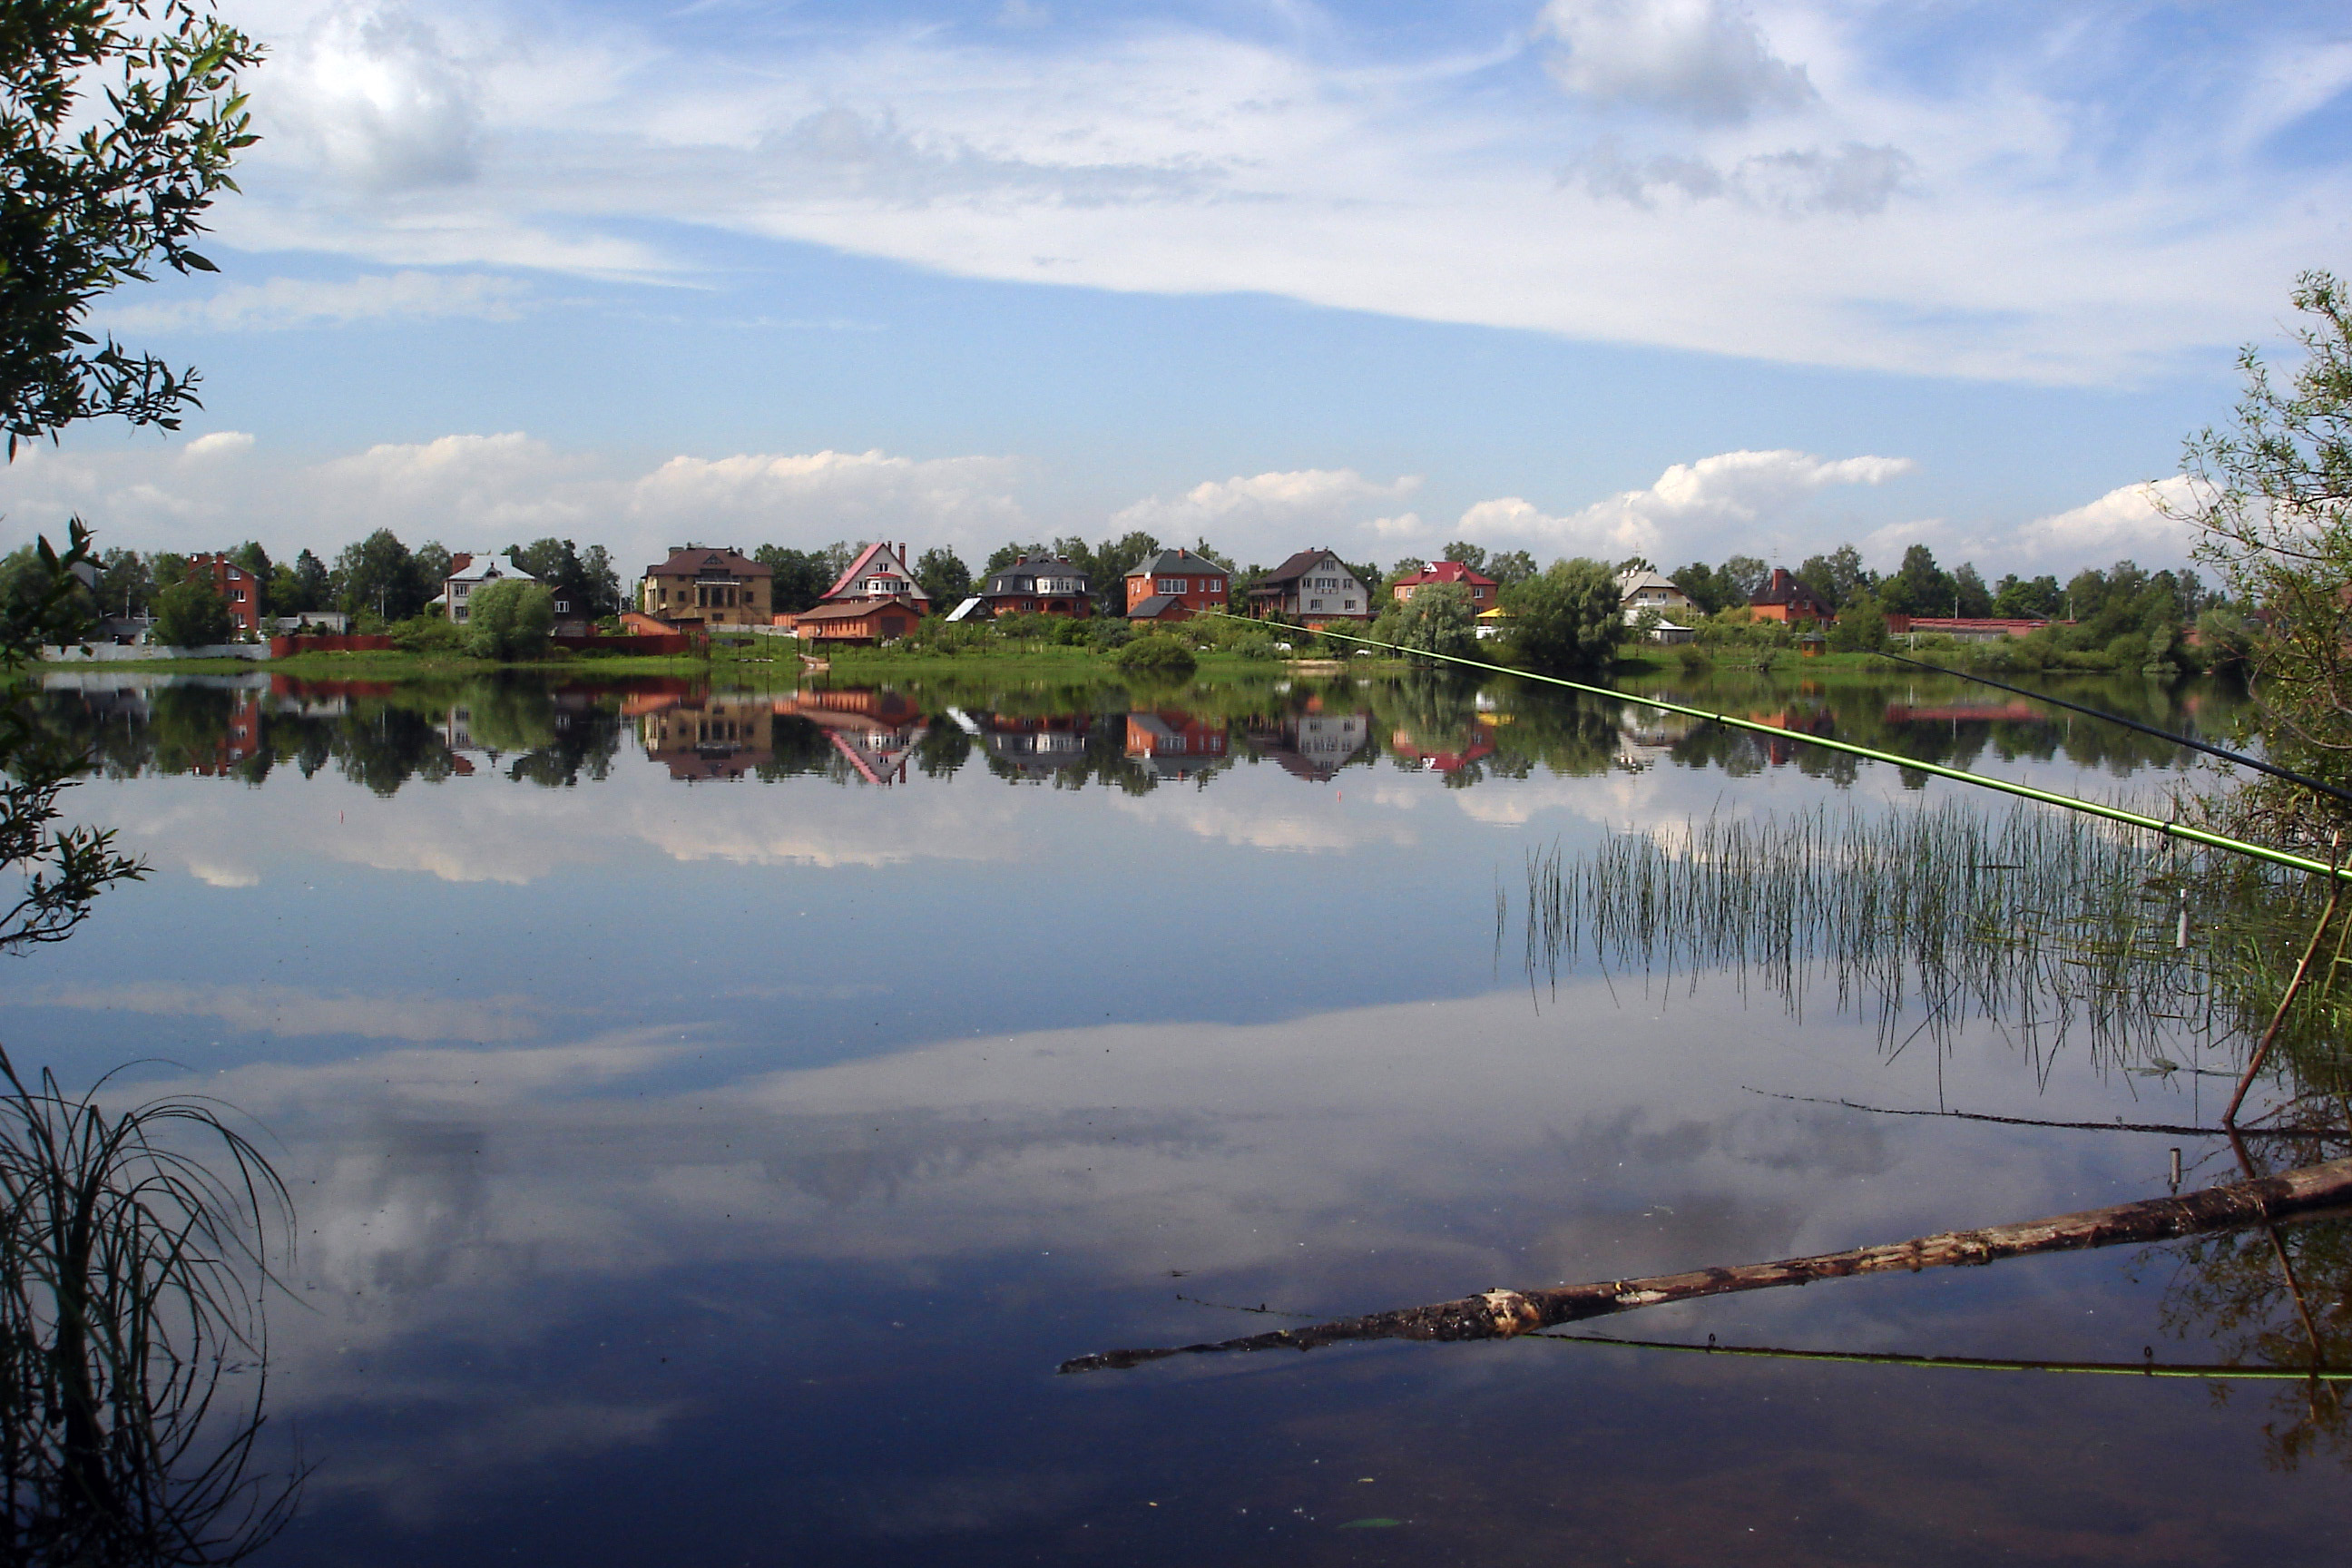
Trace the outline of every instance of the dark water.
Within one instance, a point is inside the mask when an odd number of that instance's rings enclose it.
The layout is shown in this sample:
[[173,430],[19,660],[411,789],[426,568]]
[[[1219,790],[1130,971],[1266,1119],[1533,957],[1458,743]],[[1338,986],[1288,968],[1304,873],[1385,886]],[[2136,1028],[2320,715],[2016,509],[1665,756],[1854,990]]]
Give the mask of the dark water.
[[[2251,1562],[2333,1546],[2347,1514],[2341,1421],[2311,1387],[1711,1357],[1580,1343],[1386,1344],[1056,1377],[1068,1355],[1252,1332],[1279,1323],[1465,1294],[1818,1251],[2164,1194],[2179,1144],[2192,1185],[2233,1173],[2211,1141],[1884,1117],[1783,1096],[2085,1121],[2210,1122],[2224,1054],[2149,1075],[2081,1050],[2031,1053],[1981,1021],[1940,1047],[1713,981],[1577,973],[1531,984],[1520,939],[1530,851],[1722,813],[1911,809],[1950,786],[1595,700],[1433,680],[1248,681],[1151,692],[938,681],[891,690],[711,691],[685,682],[372,687],[91,678],[40,698],[46,722],[94,746],[103,771],[71,804],[153,861],[152,880],[110,893],[84,934],[12,966],[0,1039],[74,1080],[142,1056],[141,1084],[217,1094],[268,1130],[301,1209],[290,1304],[273,1310],[269,1410],[315,1472],[268,1563],[1285,1563]],[[1862,1280],[1655,1310],[1601,1325],[1618,1338],[2011,1358],[2192,1363],[2270,1355],[2294,1308],[2249,1253],[2212,1244]],[[1790,676],[1660,683],[1771,722],[2100,796],[2151,799],[2194,770],[2179,748],[1927,679],[1807,682]],[[2124,682],[2069,693],[2219,736],[2238,716],[2227,690]],[[2324,1226],[2305,1234],[2323,1310],[2341,1293]]]

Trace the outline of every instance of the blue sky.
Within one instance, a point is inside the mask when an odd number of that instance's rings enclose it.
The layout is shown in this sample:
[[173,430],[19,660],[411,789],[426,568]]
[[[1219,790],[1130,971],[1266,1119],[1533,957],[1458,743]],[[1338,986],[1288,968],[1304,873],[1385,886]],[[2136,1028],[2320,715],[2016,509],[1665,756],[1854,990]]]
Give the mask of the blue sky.
[[624,5],[227,2],[273,51],[251,84],[263,141],[217,215],[219,275],[124,290],[105,315],[125,340],[201,365],[208,405],[179,437],[82,430],[0,474],[9,532],[52,529],[77,509],[115,543],[193,550],[246,538],[328,552],[375,525],[477,550],[553,531],[648,560],[683,538],[801,544],[882,536],[981,553],[1008,539],[1147,529],[1268,561],[1308,543],[1386,561],[1465,535],[1495,547],[1679,562],[1742,551],[1790,559],[1852,539],[1885,565],[1915,537],[1996,572],[2182,558],[2185,541],[2142,488],[2171,472],[2183,435],[2229,413],[2237,343],[2277,341],[2296,271],[2347,266],[2352,29],[2338,6],[1475,0],[1463,4]]

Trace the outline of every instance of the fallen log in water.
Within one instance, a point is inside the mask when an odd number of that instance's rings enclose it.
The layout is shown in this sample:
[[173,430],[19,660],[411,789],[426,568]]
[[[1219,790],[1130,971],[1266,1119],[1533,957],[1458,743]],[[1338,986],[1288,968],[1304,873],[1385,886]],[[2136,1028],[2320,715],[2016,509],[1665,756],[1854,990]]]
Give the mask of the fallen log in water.
[[1282,1349],[1303,1351],[1335,1342],[1377,1339],[1453,1341],[1505,1338],[1543,1328],[1664,1303],[1858,1275],[1993,1262],[2017,1257],[2158,1241],[2268,1223],[2352,1205],[2352,1158],[2197,1192],[1978,1230],[1958,1231],[1824,1255],[1647,1278],[1593,1282],[1525,1292],[1499,1289],[1465,1299],[1217,1342],[1173,1347],[1109,1351],[1064,1362],[1061,1373],[1126,1368],[1174,1355]]

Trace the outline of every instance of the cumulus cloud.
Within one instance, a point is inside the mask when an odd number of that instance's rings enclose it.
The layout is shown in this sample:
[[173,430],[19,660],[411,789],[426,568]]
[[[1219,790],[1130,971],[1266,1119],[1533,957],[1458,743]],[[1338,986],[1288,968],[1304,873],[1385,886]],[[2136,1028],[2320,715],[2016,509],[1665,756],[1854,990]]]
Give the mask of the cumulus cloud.
[[1638,104],[1707,121],[1737,121],[1764,111],[1799,108],[1816,96],[1803,67],[1779,58],[1747,9],[1727,0],[1550,0],[1538,19],[1538,31],[1559,40],[1566,50],[1547,62],[1555,78],[1569,90],[1598,100]]
[[314,19],[299,37],[278,47],[277,62],[268,68],[267,103],[274,127],[305,142],[335,173],[370,190],[393,191],[463,182],[475,176],[480,162],[483,116],[477,76],[470,60],[446,47],[435,24],[395,0],[337,5]]
[[1278,471],[1202,483],[1173,498],[1154,497],[1122,509],[1111,521],[1112,531],[1144,530],[1164,538],[1178,539],[1215,529],[1244,532],[1265,525],[1339,525],[1354,521],[1364,510],[1391,504],[1420,489],[1422,476],[1404,476],[1384,482],[1369,479],[1353,468]]
[[1018,533],[1028,525],[1012,491],[1020,466],[1006,457],[971,456],[921,460],[876,450],[849,454],[830,449],[808,455],[741,454],[716,459],[677,456],[631,484],[627,506],[633,518],[673,531],[711,521],[782,539],[807,531],[847,537],[949,537],[966,545]]
[[1553,516],[1517,496],[1480,501],[1465,511],[1456,529],[1465,538],[1528,542],[1564,552],[1656,553],[1669,536],[1771,521],[1827,487],[1856,484],[1877,485],[1912,471],[1916,466],[1909,458],[1866,456],[1828,460],[1801,451],[1734,451],[1670,467],[1646,489],[1625,491],[1564,516]]
[[1912,183],[1917,172],[1915,161],[1898,148],[1849,142],[1832,153],[1816,148],[1749,155],[1723,169],[1704,158],[1661,154],[1637,159],[1614,136],[1603,138],[1561,172],[1561,182],[1579,185],[1591,195],[1651,208],[1661,193],[1672,192],[1689,201],[1730,200],[1793,218],[1823,212],[1865,216],[1881,213],[1894,196]]
[[2191,500],[2189,479],[2177,475],[2161,480],[2119,487],[2086,504],[2032,521],[2016,531],[2016,546],[2032,560],[2076,561],[2135,552],[2168,561],[2187,559],[2193,530],[2174,515]]
[[257,285],[230,284],[202,299],[159,302],[136,302],[111,307],[100,319],[105,326],[122,331],[156,330],[239,331],[277,330],[392,319],[467,317],[495,320],[514,320],[533,291],[520,280],[484,273],[444,274],[412,269],[336,281],[274,278]]
[[222,459],[239,456],[252,449],[255,444],[255,437],[249,433],[237,431],[220,431],[205,434],[191,440],[180,450],[184,461],[203,461]]

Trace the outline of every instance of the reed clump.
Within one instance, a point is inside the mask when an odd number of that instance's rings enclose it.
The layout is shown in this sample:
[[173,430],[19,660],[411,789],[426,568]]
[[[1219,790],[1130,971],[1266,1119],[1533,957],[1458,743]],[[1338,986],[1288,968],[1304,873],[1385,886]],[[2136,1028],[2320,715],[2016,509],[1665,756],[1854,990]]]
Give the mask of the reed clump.
[[[300,1477],[257,1473],[254,1449],[262,1428],[269,1237],[290,1233],[290,1200],[268,1161],[206,1101],[167,1098],[112,1114],[90,1094],[68,1096],[48,1071],[27,1082],[0,1051],[0,1560],[12,1564],[184,1564],[233,1563],[268,1542],[289,1518]],[[190,1143],[211,1150],[210,1165],[188,1152]]]

